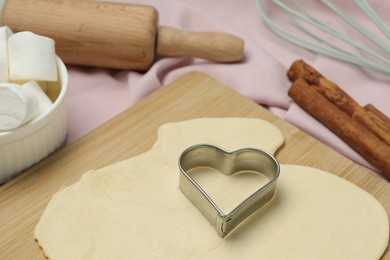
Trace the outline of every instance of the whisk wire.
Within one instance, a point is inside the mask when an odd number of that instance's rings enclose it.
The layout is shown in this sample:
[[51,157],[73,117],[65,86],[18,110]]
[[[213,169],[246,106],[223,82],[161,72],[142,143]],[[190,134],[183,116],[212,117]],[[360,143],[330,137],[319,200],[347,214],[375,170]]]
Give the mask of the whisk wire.
[[337,14],[352,26],[359,32],[365,36],[366,38],[370,40],[378,46],[380,47],[388,53],[390,53],[390,48],[380,40],[373,34],[371,33],[344,11],[333,4],[330,1],[326,0],[321,0],[321,2],[322,2],[330,8]]
[[359,6],[367,15],[375,24],[389,40],[390,38],[390,30],[380,17],[366,0],[355,0],[355,1]]
[[[359,42],[354,40],[338,31],[331,28],[312,16],[308,14],[304,8],[298,3],[294,0],[289,1],[301,9],[304,14],[311,20],[315,22],[316,27],[328,33],[349,44],[350,44],[385,63],[390,65],[390,60],[375,52]],[[319,40],[321,40],[328,45],[340,50],[346,53],[352,54],[351,53],[324,39],[320,36],[302,26],[302,24],[298,23],[297,27],[300,27],[303,31]],[[356,27],[361,27],[358,23]],[[385,46],[385,48],[390,51],[390,49]]]
[[[321,43],[316,43],[309,39],[302,36],[299,36],[289,31],[284,29],[275,23],[266,15],[263,7],[262,0],[256,0],[257,9],[268,27],[276,34],[280,37],[289,42],[307,50],[321,54],[347,62],[387,74],[390,74],[390,68],[382,64],[390,64],[390,61],[381,55],[363,45],[361,43],[351,39],[340,32],[331,28],[309,14],[299,3],[294,0],[289,0],[291,4],[295,6],[299,11],[299,12],[286,5],[282,0],[273,0],[291,19],[295,25],[308,35],[320,42]],[[381,61],[380,63],[367,57],[357,55],[328,41],[322,36],[312,31],[302,24],[305,23],[335,37],[363,51]],[[365,36],[370,37],[371,33],[364,33],[359,30],[362,26],[355,23],[353,27]],[[345,12],[330,3],[333,8],[330,9],[337,10],[338,15],[344,16]],[[347,20],[352,18],[348,15]],[[322,0],[328,3],[330,1]],[[374,40],[376,42],[376,36]]]

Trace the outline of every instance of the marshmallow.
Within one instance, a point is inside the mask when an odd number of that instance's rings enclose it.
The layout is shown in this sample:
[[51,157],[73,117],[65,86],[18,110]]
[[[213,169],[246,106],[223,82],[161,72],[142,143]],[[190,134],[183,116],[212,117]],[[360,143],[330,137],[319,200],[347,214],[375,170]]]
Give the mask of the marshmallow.
[[31,93],[38,99],[39,105],[39,113],[40,115],[44,113],[50,109],[53,104],[52,102],[47,95],[46,95],[36,81],[29,81],[23,85],[23,88],[27,89]]
[[8,131],[16,128],[30,121],[35,118],[39,115],[39,103],[38,98],[34,96],[32,92],[31,92],[19,85],[11,83],[0,83],[0,130]]
[[[34,81],[41,87],[42,91],[46,93],[47,89],[48,91],[49,82],[45,81]],[[17,84],[19,85],[23,85],[31,80],[11,80],[8,82]],[[52,83],[51,81],[50,83]]]
[[31,32],[24,32],[16,33],[9,37],[8,42],[9,64],[9,74],[10,80],[32,80],[55,81],[57,80],[57,69],[55,47],[55,42],[51,39],[47,37],[37,35]]
[[1,28],[0,26],[0,82],[8,82],[9,80],[9,68],[8,49],[8,39],[13,33],[10,29],[10,28],[6,26],[2,26]]

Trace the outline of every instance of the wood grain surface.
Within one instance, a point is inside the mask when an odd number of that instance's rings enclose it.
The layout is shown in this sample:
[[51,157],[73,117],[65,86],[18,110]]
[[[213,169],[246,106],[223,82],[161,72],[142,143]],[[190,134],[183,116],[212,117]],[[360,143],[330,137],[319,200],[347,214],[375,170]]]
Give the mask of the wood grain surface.
[[59,0],[7,0],[4,4],[0,13],[0,24],[9,26],[13,32],[24,31],[30,31],[40,35],[49,37],[56,41],[56,51],[60,58],[67,64],[73,64],[109,68],[139,70],[144,71],[150,68],[154,61],[156,49],[159,56],[193,56],[220,62],[234,62],[242,60],[244,55],[244,41],[236,36],[224,33],[214,32],[187,32],[164,26],[158,28],[158,12],[153,6],[97,1]]
[[[248,117],[264,119],[279,127],[285,136],[285,145],[275,154],[281,164],[299,164],[314,167],[331,172],[344,178],[359,186],[377,198],[382,204],[390,216],[390,186],[388,182],[359,166],[295,127],[270,113],[265,109],[230,89],[216,80],[204,74],[193,72],[177,80],[152,94],[136,105],[122,113],[74,143],[60,150],[24,172],[18,177],[0,187],[0,259],[46,259],[33,236],[33,230],[52,195],[62,187],[76,182],[85,171],[92,169],[97,169],[136,155],[148,151],[156,140],[158,127],[164,123],[204,117]],[[390,259],[389,247],[382,259]]]
[[61,0],[7,0],[2,8],[0,24],[9,26],[13,32],[29,31],[39,35],[49,37],[55,41],[57,54],[65,63],[100,67],[139,70],[147,70],[154,61],[158,14],[156,9],[150,6],[136,5],[98,1]]

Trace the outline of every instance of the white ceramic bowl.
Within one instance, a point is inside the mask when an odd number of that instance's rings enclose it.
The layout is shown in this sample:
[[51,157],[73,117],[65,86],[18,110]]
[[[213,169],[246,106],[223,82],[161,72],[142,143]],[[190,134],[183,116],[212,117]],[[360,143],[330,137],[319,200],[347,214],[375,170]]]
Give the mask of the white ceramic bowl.
[[67,126],[66,119],[66,95],[68,88],[68,72],[63,62],[57,57],[57,61],[59,76],[59,83],[52,83],[51,89],[48,95],[55,100],[53,106],[46,112],[30,122],[14,130],[5,132],[0,132],[0,184],[4,183],[27,168],[46,157],[60,147],[63,143],[65,139]]

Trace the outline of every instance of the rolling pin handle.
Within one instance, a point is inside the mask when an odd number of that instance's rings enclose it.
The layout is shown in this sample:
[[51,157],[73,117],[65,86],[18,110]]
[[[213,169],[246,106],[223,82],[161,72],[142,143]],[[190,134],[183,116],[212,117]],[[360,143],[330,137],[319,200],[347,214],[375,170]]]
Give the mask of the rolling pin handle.
[[191,56],[201,58],[216,62],[237,62],[242,60],[244,56],[244,41],[240,38],[230,34],[213,32],[187,32],[170,27],[164,26],[160,26],[158,31],[156,55],[168,57]]

